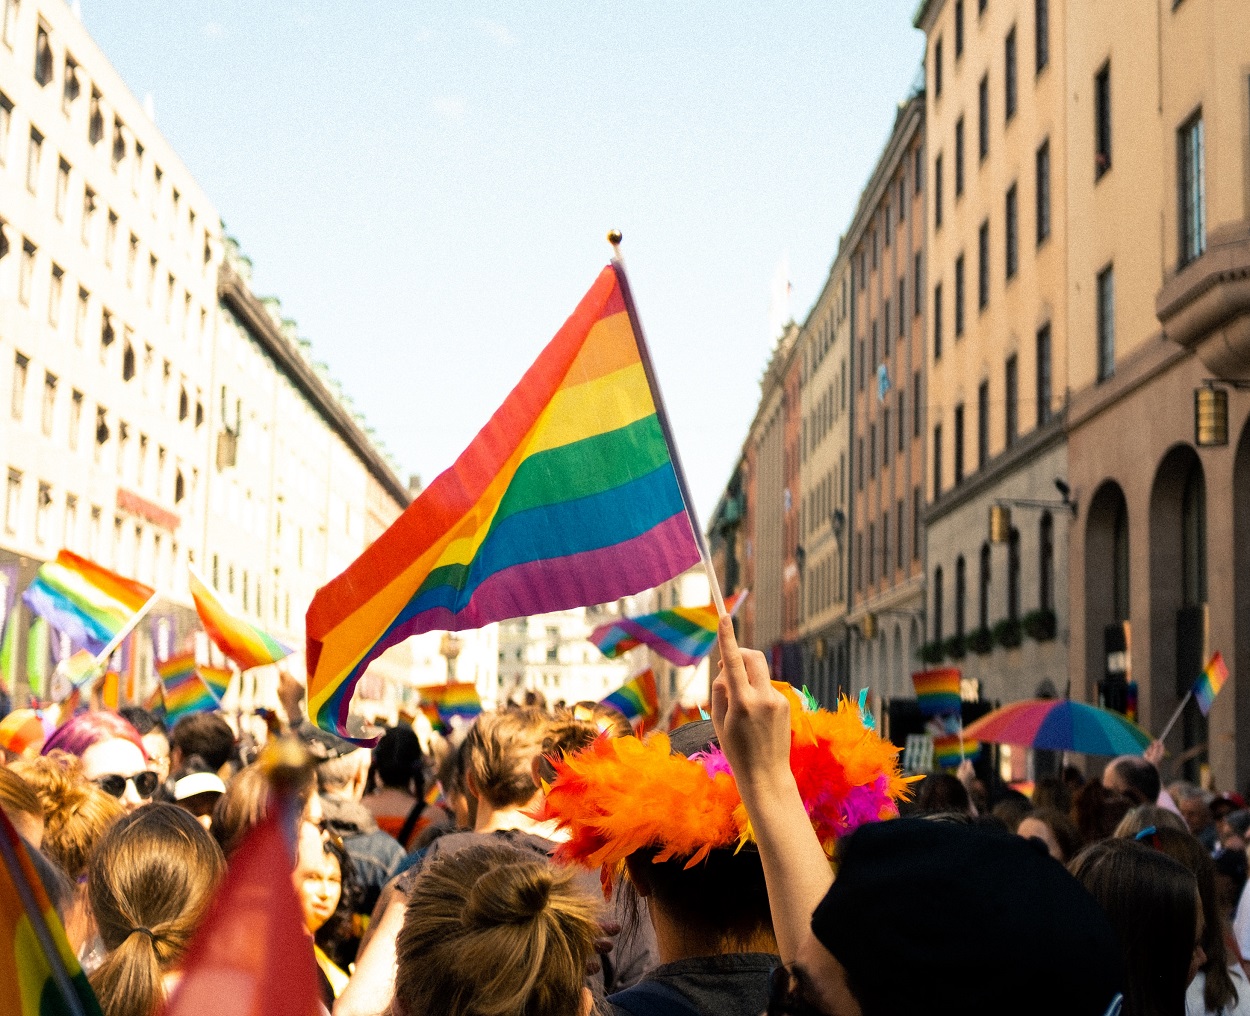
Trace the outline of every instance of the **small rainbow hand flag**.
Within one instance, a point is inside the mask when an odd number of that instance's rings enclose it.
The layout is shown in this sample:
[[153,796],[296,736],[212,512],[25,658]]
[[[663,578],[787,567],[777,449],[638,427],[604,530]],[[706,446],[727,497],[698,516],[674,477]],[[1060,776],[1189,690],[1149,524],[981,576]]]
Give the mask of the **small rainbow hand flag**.
[[197,672],[210,689],[219,703],[224,699],[234,673],[228,668],[222,668],[205,665],[198,665]]
[[194,653],[185,653],[170,658],[158,665],[157,670],[161,681],[168,725],[172,726],[183,716],[198,712],[214,711],[220,704],[211,689],[198,672]]
[[[707,656],[716,642],[718,617],[714,604],[695,607],[677,607],[631,618],[620,618],[595,629],[588,638],[608,659],[613,659],[644,643],[665,659],[677,666],[694,666]],[[732,615],[745,594],[739,591],[725,601],[726,610]]]
[[61,550],[55,560],[40,567],[34,580],[23,594],[23,602],[37,615],[76,644],[86,647],[94,655],[102,651],[154,594],[154,589],[100,566],[67,550]]
[[960,686],[961,672],[958,668],[943,668],[913,673],[912,678],[920,711],[924,716],[934,716],[961,712]]
[[275,663],[289,655],[293,651],[264,630],[226,608],[213,590],[192,570],[190,574],[190,592],[205,630],[224,655],[235,662],[243,670]]
[[658,717],[659,705],[656,681],[653,671],[649,669],[637,675],[617,690],[603,699],[602,704],[610,706],[618,710],[630,721],[641,719],[645,722]]
[[306,617],[309,712],[320,726],[345,737],[352,692],[371,662],[391,646],[423,631],[476,629],[495,621],[608,602],[660,585],[700,561],[700,555],[640,341],[632,323],[623,270],[609,264],[570,317],[473,442],[345,572],[317,591]]
[[425,704],[433,705],[437,712],[438,717],[445,728],[453,716],[466,720],[471,720],[480,714],[482,707],[481,701],[475,685],[471,683],[454,683],[420,688],[420,693]]
[[975,760],[980,754],[981,746],[978,741],[965,738],[961,744],[958,734],[933,736],[934,756],[934,764],[943,768],[956,768],[963,760]]
[[1228,679],[1228,670],[1220,652],[1216,652],[1193,685],[1192,691],[1204,718],[1208,715],[1214,700]]

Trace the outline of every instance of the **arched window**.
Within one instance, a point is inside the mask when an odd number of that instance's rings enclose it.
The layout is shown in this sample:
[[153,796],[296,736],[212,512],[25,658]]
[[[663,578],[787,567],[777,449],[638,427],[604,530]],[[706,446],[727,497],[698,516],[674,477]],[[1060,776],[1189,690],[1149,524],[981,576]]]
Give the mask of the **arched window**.
[[1009,535],[1008,545],[1007,606],[1007,614],[1010,619],[1017,620],[1020,615],[1020,581],[1021,565],[1020,534],[1018,529],[1012,528]]
[[961,555],[956,560],[954,612],[955,635],[962,637],[965,632],[966,573],[966,567],[965,558]]
[[933,635],[935,641],[941,641],[943,637],[943,571],[940,566],[934,569],[933,584]]
[[1129,621],[1130,599],[1129,524],[1126,502],[1121,494],[1116,505],[1113,523],[1112,584],[1115,621]]
[[1196,460],[1190,467],[1182,497],[1182,556],[1183,606],[1195,607],[1207,602],[1206,534],[1205,519],[1206,514],[1205,493],[1205,484],[1201,466]]
[[989,629],[989,604],[991,581],[991,551],[990,546],[988,542],[982,544],[980,556],[978,620],[980,629]]
[[1051,512],[1047,511],[1042,514],[1039,526],[1039,609],[1053,611],[1055,606],[1054,583],[1054,524]]

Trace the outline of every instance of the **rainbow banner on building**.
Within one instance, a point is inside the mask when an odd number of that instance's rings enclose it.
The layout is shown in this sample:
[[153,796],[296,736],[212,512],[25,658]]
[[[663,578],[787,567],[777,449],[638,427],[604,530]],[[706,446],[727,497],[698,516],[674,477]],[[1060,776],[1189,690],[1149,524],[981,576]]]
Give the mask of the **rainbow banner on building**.
[[22,597],[26,606],[77,645],[85,647],[96,656],[115,638],[154,595],[154,589],[100,566],[67,550],[61,550],[54,561],[43,564]]
[[6,815],[0,809],[0,984],[9,986],[0,992],[0,1016],[71,1016],[101,1016],[101,1010],[68,940],[56,910],[52,905],[23,842]]
[[286,646],[261,628],[226,608],[213,590],[191,569],[190,574],[190,590],[198,614],[205,630],[223,654],[243,670],[275,663],[290,655],[292,649]]
[[1228,670],[1221,653],[1216,652],[1193,685],[1192,691],[1203,716],[1207,716],[1216,697],[1228,679]]
[[[646,645],[675,666],[695,666],[707,656],[716,642],[718,617],[714,604],[695,607],[677,607],[631,618],[621,618],[598,627],[588,638],[608,659],[613,659],[640,645]],[[725,601],[726,610],[732,615],[745,594],[739,591]]]
[[980,742],[965,738],[961,742],[959,734],[933,736],[933,757],[935,765],[942,768],[956,768],[965,760],[973,761],[979,756],[981,749]]
[[474,441],[344,573],[318,591],[306,615],[310,713],[321,727],[344,736],[352,692],[370,663],[389,647],[423,631],[476,629],[494,621],[607,602],[662,584],[701,559],[628,305],[623,274],[610,264]]
[[601,700],[601,704],[615,708],[631,721],[641,720],[645,721],[657,719],[659,711],[659,704],[656,680],[653,671],[648,669],[633,678],[616,691]]
[[934,716],[961,712],[961,698],[960,691],[961,671],[957,668],[943,668],[913,673],[912,678],[920,711],[924,716]]
[[471,721],[482,712],[482,704],[476,686],[471,683],[456,683],[419,688],[424,705],[434,706],[441,724],[446,728],[454,716],[466,721]]
[[185,653],[170,658],[156,666],[162,686],[167,723],[171,726],[184,716],[192,713],[214,711],[220,706],[212,690],[198,672],[194,653]]

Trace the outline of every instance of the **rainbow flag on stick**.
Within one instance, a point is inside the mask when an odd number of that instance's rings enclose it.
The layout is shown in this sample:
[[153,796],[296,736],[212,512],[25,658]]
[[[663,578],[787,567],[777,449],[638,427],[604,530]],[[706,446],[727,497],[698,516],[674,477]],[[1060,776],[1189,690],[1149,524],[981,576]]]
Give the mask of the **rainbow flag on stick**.
[[980,754],[981,746],[978,741],[965,738],[962,743],[958,734],[933,736],[933,743],[934,751],[933,756],[935,765],[945,768],[955,768],[964,760],[975,760]]
[[1228,679],[1228,670],[1220,652],[1216,652],[1196,681],[1192,689],[1195,698],[1204,717],[1208,715],[1214,700]]
[[97,656],[124,632],[155,595],[153,589],[100,566],[67,550],[61,550],[55,560],[41,565],[34,580],[22,595],[23,602],[37,615],[46,619],[53,628],[69,637],[73,643],[85,647]]
[[208,686],[219,703],[224,699],[233,676],[233,672],[228,668],[222,668],[205,665],[198,665],[197,670],[198,674]]
[[637,675],[617,690],[602,700],[602,704],[615,708],[631,721],[641,719],[645,722],[657,718],[659,711],[659,703],[656,681],[653,671],[649,669]]
[[[644,643],[665,659],[677,666],[695,666],[707,656],[716,642],[718,617],[714,604],[695,607],[678,607],[632,618],[621,618],[598,627],[591,634],[589,639],[608,659],[613,659]],[[732,615],[746,593],[738,592],[725,601],[726,610]]]
[[198,672],[194,654],[186,653],[167,659],[157,667],[163,689],[163,694],[168,723],[171,727],[183,716],[198,712],[214,711],[220,704],[211,689]]
[[26,847],[6,815],[0,809],[0,986],[0,1016],[101,1016],[100,1007],[76,959],[59,918],[36,871]]
[[700,561],[700,552],[645,349],[629,304],[623,271],[615,264],[606,267],[574,312],[473,442],[344,573],[323,587],[314,597],[306,619],[310,713],[319,725],[344,737],[352,692],[370,663],[389,647],[426,631],[472,629],[500,620],[607,602],[659,585]]
[[934,716],[961,712],[960,680],[962,672],[957,668],[943,668],[934,670],[913,673],[912,678],[920,711],[924,716]]
[[225,607],[214,591],[191,569],[190,574],[190,590],[198,614],[207,633],[224,655],[235,662],[243,670],[275,663],[289,655],[293,651],[259,627]]
[[482,710],[481,701],[475,685],[471,683],[454,683],[420,688],[423,704],[433,705],[441,724],[446,728],[452,717],[458,717],[466,721],[471,720],[480,714]]

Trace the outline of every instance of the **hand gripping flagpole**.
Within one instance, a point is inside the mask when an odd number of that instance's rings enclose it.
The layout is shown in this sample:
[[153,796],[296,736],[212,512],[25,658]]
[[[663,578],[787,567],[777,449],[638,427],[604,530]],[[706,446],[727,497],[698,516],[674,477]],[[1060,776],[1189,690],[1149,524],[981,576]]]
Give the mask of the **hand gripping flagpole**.
[[691,496],[677,446],[649,350],[633,299],[619,247],[623,237],[619,231],[613,229],[607,237],[613,249],[612,265],[620,286],[623,300],[638,346],[640,358],[656,410],[657,418],[666,442],[685,509],[709,582],[713,602],[720,618],[727,614],[719,582],[711,561],[710,551]]

